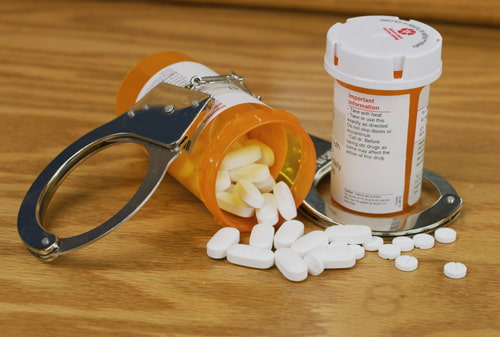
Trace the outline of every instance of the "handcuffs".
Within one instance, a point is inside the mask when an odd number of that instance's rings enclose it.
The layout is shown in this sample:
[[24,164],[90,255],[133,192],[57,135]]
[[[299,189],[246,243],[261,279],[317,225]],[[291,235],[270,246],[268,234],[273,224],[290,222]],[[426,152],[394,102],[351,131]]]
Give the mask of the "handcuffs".
[[[105,236],[132,216],[148,200],[163,178],[170,163],[183,151],[190,152],[203,125],[201,121],[210,110],[214,100],[209,94],[161,82],[126,112],[115,119],[86,134],[61,152],[38,176],[28,191],[20,207],[18,217],[18,231],[22,240],[32,254],[44,261],[52,261],[58,256],[87,245]],[[84,233],[70,237],[60,238],[43,227],[43,217],[50,201],[59,186],[72,170],[90,156],[117,143],[135,143],[144,147],[149,156],[149,165],[145,178],[133,196],[115,215],[96,227]],[[318,183],[329,173],[331,165],[330,151],[331,143],[311,135],[316,151],[317,157],[316,174],[312,188],[300,207],[302,211],[320,226],[342,225],[346,223],[371,225],[374,235],[389,236],[407,235],[431,230],[452,220],[459,214],[462,207],[462,200],[450,184],[429,170],[424,170],[424,178],[430,181],[437,189],[440,194],[439,199],[427,210],[407,216],[380,220],[348,213],[334,206],[329,200],[322,198],[317,189]],[[192,125],[198,125],[193,131]]]

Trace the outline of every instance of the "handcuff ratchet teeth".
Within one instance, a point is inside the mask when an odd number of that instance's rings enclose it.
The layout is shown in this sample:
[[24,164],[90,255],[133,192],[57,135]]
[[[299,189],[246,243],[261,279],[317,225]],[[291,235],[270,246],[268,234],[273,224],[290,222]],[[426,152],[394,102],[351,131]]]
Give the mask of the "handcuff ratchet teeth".
[[[28,191],[21,205],[18,216],[18,231],[21,238],[32,253],[42,260],[50,261],[63,254],[86,245],[106,235],[127,220],[146,202],[155,190],[164,176],[169,165],[182,151],[190,152],[203,123],[204,118],[212,106],[213,97],[205,93],[164,83],[160,83],[125,113],[83,136],[60,153],[38,176]],[[63,180],[77,166],[87,158],[108,147],[120,143],[135,143],[144,147],[149,156],[149,165],[145,178],[135,193],[123,208],[103,223],[84,233],[70,237],[60,238],[44,229],[43,217],[51,198]]]

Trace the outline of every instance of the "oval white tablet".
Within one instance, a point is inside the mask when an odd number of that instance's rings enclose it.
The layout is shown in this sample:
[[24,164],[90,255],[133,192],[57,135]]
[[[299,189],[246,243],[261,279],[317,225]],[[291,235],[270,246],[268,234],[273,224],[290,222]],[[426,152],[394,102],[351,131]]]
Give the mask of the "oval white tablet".
[[303,256],[310,251],[316,248],[327,247],[328,243],[328,235],[323,231],[319,230],[315,230],[306,234],[299,238],[289,246],[300,254],[299,255]]
[[372,232],[370,226],[360,225],[337,225],[326,228],[325,232],[329,235],[330,241],[343,240],[350,244],[362,244],[368,241],[372,238]]
[[260,147],[262,155],[260,159],[256,162],[264,164],[270,167],[274,164],[275,160],[275,156],[273,150],[266,144],[256,139],[250,139],[245,142],[245,145],[257,145]]
[[216,198],[218,206],[223,210],[230,213],[237,215],[241,217],[250,217],[254,215],[255,209],[247,204],[235,193],[226,191],[216,193]]
[[376,236],[372,236],[369,240],[364,243],[363,242],[363,247],[364,247],[366,251],[378,251],[379,247],[383,245],[385,243],[384,242],[383,238]]
[[455,279],[457,279],[465,277],[467,273],[467,268],[463,263],[457,262],[449,262],[444,265],[444,273],[447,277]]
[[324,265],[323,261],[320,257],[313,254],[309,254],[304,257],[304,261],[308,267],[308,272],[310,275],[317,276],[321,274],[324,270]]
[[395,264],[396,268],[402,271],[412,271],[417,269],[418,265],[418,259],[412,256],[408,255],[399,255],[395,260]]
[[279,271],[289,280],[293,281],[298,282],[302,281],[306,279],[308,274],[308,267],[302,258],[297,252],[290,248],[281,248],[275,251],[275,264]]
[[228,171],[220,171],[217,173],[216,184],[216,192],[220,192],[228,189],[231,185],[231,179],[229,175]]
[[286,220],[291,220],[297,216],[297,210],[293,196],[293,195],[288,185],[285,182],[281,181],[274,185],[273,190],[277,204],[278,210],[282,217]]
[[421,249],[429,249],[434,247],[435,240],[434,237],[429,234],[423,233],[414,236],[413,239],[415,247]]
[[278,223],[279,219],[279,215],[275,198],[273,194],[269,193],[264,193],[262,194],[264,201],[262,207],[255,210],[256,217],[259,224],[265,224],[274,225]]
[[271,250],[273,245],[274,233],[274,227],[269,224],[258,224],[254,225],[251,231],[249,241],[249,245],[260,248],[263,248]]
[[289,248],[292,244],[294,242],[299,238],[304,235],[304,225],[301,221],[294,219],[295,220],[290,220],[283,222],[277,231],[274,238],[274,245],[275,249],[285,248]]
[[226,257],[228,247],[234,244],[239,243],[240,237],[240,233],[238,229],[231,227],[223,227],[218,230],[210,239],[207,244],[207,255],[212,258],[217,259],[221,259]]
[[264,198],[259,190],[250,181],[241,180],[236,183],[235,188],[233,193],[235,193],[247,204],[252,207],[257,208],[261,208],[264,203]]
[[271,176],[269,169],[269,167],[263,164],[258,164],[254,163],[254,164],[247,165],[233,170],[229,170],[230,178],[231,176],[232,181],[236,181],[245,180],[254,183],[263,181],[267,179]]
[[219,169],[222,170],[233,170],[245,166],[252,164],[261,159],[262,155],[261,151],[260,146],[256,145],[247,145],[249,146],[237,147],[226,154],[221,162]]
[[353,251],[357,260],[362,259],[365,255],[365,250],[363,247],[363,246],[356,244],[350,244],[345,247]]
[[378,254],[381,258],[386,259],[395,259],[399,256],[401,255],[401,250],[398,246],[391,244],[385,244],[381,246],[380,246],[378,250]]
[[260,248],[242,244],[234,244],[228,247],[227,252],[227,259],[230,263],[252,268],[261,269],[266,269],[271,268],[274,264],[274,255],[272,251],[268,249]]
[[401,250],[402,252],[406,252],[410,251],[414,249],[414,243],[413,239],[408,237],[400,236],[401,237],[397,237],[393,238],[392,243],[394,245],[398,246]]
[[318,248],[310,251],[306,256],[314,256],[320,259],[323,263],[324,269],[340,269],[349,268],[353,267],[356,263],[356,255],[354,251],[346,247],[342,248]]
[[457,234],[455,230],[451,228],[446,227],[442,227],[437,229],[434,233],[435,240],[441,243],[451,243],[457,240],[456,239]]

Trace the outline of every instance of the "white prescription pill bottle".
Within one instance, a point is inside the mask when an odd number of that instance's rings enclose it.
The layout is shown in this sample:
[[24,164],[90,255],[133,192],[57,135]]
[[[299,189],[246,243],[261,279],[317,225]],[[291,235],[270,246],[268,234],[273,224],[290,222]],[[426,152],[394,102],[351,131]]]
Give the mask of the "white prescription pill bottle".
[[[312,184],[316,166],[316,156],[313,143],[306,131],[300,126],[297,117],[283,110],[271,108],[245,90],[231,82],[222,80],[199,85],[195,89],[211,94],[216,101],[211,111],[200,123],[204,125],[195,142],[191,153],[183,151],[168,168],[168,173],[200,199],[212,214],[217,222],[223,226],[231,226],[247,232],[257,223],[255,217],[245,218],[230,214],[219,209],[216,198],[216,180],[220,165],[226,154],[236,142],[246,138],[256,139],[267,145],[273,150],[275,157],[274,163],[270,168],[270,172],[277,181],[285,181],[290,187],[297,207],[306,196]],[[219,78],[219,74],[188,56],[178,52],[168,51],[151,55],[138,63],[126,76],[117,95],[116,110],[117,115],[123,113],[157,85],[163,82],[183,87],[189,87],[196,78],[204,79]],[[197,131],[198,125],[192,125],[192,129]]]
[[442,37],[434,28],[417,21],[408,21],[389,16],[363,16],[349,19],[344,23],[338,23],[329,28],[324,63],[325,69],[334,79],[334,100],[332,154],[331,194],[334,201],[352,211],[371,214],[386,214],[409,210],[420,199],[423,168],[426,125],[430,83],[439,78],[442,68],[441,55]]

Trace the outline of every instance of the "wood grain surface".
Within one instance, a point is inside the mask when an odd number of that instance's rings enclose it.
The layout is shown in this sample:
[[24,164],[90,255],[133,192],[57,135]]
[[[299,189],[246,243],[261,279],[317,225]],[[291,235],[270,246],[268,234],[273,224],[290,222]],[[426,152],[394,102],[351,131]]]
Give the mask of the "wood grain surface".
[[[432,85],[428,127],[425,166],[449,180],[464,199],[464,211],[452,225],[458,231],[458,240],[451,244],[438,244],[432,249],[411,252],[421,261],[418,271],[401,273],[392,263],[369,252],[353,269],[329,271],[298,284],[285,280],[276,268],[264,271],[245,268],[206,257],[205,244],[218,228],[201,202],[168,176],[150,200],[131,220],[102,240],[47,264],[29,254],[18,237],[16,225],[19,206],[32,181],[51,159],[78,137],[113,118],[115,97],[123,77],[140,60],[158,51],[175,50],[188,54],[223,74],[233,69],[247,78],[247,83],[267,104],[296,113],[306,131],[329,140],[331,131],[332,83],[322,64],[327,29],[336,22],[346,20],[345,16],[307,12],[184,5],[150,1],[35,1],[21,0],[0,2],[0,194],[0,335],[7,336],[352,336],[484,337],[500,336],[499,310],[500,162],[500,32],[499,28],[433,23],[444,37],[442,77]],[[125,145],[100,153],[71,174],[53,200],[46,215],[49,229],[61,236],[74,235],[94,226],[120,208],[141,182],[147,166],[146,156],[135,146]],[[442,270],[447,261],[461,261],[469,267],[467,278],[456,280],[445,277]],[[307,232],[318,228],[305,218]]]

